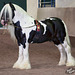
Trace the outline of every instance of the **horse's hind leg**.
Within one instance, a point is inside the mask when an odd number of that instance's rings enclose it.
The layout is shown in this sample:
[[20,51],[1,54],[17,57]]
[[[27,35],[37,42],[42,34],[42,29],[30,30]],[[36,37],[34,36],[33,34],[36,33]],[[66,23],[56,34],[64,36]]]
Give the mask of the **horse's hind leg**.
[[75,66],[75,59],[74,58],[71,54],[71,50],[70,43],[69,45],[66,39],[65,39],[63,44],[62,44],[64,48],[67,55],[67,61],[66,66]]
[[63,44],[58,44],[60,45],[55,45],[58,47],[60,54],[60,60],[58,64],[58,65],[62,66],[60,65],[66,65],[66,53],[62,45]]

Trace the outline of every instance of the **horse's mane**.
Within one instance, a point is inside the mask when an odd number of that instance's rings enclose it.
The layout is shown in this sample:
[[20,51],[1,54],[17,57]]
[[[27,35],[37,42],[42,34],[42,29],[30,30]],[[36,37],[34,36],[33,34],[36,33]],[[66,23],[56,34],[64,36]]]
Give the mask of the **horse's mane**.
[[[10,20],[12,19],[12,10],[9,4],[6,4],[2,9],[0,15],[0,19],[4,13],[6,19],[6,14],[8,11]],[[25,13],[27,16],[27,14],[22,8],[15,4],[13,4],[16,9],[17,12],[18,10],[18,15],[20,11],[21,12],[20,15],[22,12],[23,16]]]

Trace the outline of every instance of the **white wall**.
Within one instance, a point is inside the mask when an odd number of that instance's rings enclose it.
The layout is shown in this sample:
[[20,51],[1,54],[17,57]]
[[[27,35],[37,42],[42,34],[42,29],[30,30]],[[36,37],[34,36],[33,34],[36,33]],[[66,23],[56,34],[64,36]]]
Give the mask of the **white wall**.
[[36,19],[37,19],[37,12],[38,4],[38,0],[27,0],[27,11],[29,15]]
[[56,0],[56,7],[75,7],[75,0]]
[[[58,17],[64,20],[67,25],[70,37],[71,36],[75,36],[75,31],[74,33],[75,25],[75,7],[74,9],[75,5],[75,0],[56,0],[56,7],[58,7],[58,9],[56,8],[51,8],[53,7],[49,8],[51,7],[45,8],[38,8],[38,0],[27,0],[27,11],[29,15],[36,19],[39,18],[37,19],[41,19],[53,16]],[[65,9],[64,10],[64,8],[65,8]]]
[[58,17],[63,20],[64,20],[65,24],[67,25],[68,31],[70,36],[75,36],[75,31],[74,33],[75,27],[75,8],[52,8],[48,7],[50,8],[39,8],[38,11],[38,15],[37,16],[39,20],[50,17]]
[[[37,15],[38,5],[38,0],[27,0],[27,11],[29,15],[36,19],[37,19]],[[56,7],[58,7],[62,8],[63,6],[63,8],[68,7],[75,7],[75,0],[55,0],[56,2]]]

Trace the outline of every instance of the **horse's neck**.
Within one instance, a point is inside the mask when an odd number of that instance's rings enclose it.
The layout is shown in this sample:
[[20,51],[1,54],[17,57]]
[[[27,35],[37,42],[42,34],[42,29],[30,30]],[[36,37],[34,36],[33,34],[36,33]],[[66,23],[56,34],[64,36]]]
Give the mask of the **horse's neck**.
[[20,9],[22,10],[18,9],[17,10],[16,12],[15,10],[15,16],[13,20],[15,24],[18,20],[19,22],[20,20],[22,27],[29,27],[34,25],[34,18],[33,18],[27,14],[24,10]]

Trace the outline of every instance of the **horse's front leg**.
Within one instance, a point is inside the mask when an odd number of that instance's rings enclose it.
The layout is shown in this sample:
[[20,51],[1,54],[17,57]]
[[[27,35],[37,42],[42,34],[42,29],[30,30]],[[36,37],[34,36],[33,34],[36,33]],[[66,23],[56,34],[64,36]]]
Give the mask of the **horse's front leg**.
[[14,65],[13,64],[13,68],[20,68],[20,64],[22,63],[24,57],[23,56],[23,45],[20,45],[19,48],[19,54],[18,59]]
[[24,56],[22,63],[20,65],[20,69],[31,69],[31,67],[29,59],[29,55],[28,51],[29,43],[25,43],[25,48],[23,48],[23,58]]

